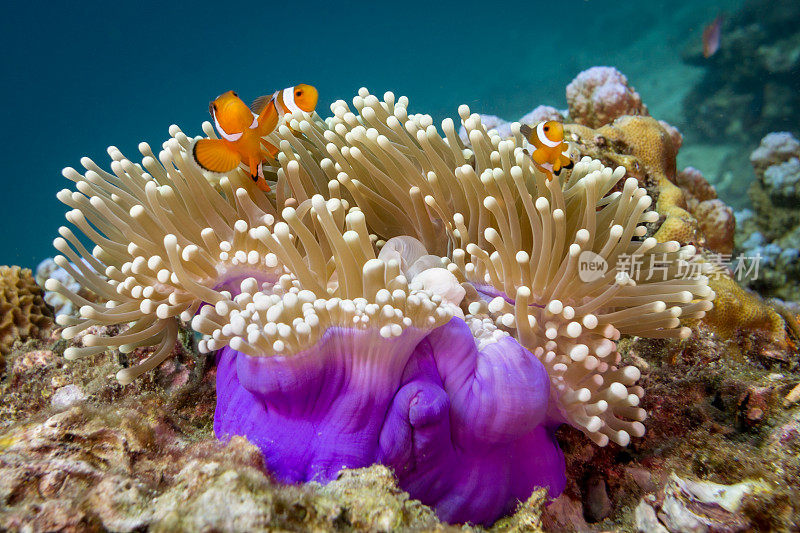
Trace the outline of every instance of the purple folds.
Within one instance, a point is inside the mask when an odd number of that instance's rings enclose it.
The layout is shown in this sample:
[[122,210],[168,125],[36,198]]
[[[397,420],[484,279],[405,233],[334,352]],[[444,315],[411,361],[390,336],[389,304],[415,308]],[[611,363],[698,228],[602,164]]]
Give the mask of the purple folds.
[[565,486],[564,459],[552,435],[556,424],[546,419],[550,382],[541,362],[509,336],[478,349],[471,331],[462,319],[454,318],[449,323],[426,334],[410,327],[399,337],[384,339],[374,330],[330,328],[313,347],[290,356],[251,357],[228,348],[218,351],[217,402],[214,425],[217,436],[244,435],[261,449],[271,471],[284,482],[331,481],[342,468],[357,468],[380,462],[394,469],[404,490],[435,509],[443,521],[489,524],[515,507],[517,500],[526,500],[536,486],[549,486],[551,496],[557,496]]

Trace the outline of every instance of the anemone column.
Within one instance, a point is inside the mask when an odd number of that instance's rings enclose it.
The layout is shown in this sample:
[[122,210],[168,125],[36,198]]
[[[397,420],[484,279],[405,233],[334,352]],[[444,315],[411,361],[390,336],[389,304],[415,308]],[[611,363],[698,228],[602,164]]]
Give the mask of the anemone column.
[[314,346],[292,356],[254,357],[226,348],[218,352],[217,405],[213,427],[219,439],[241,434],[261,448],[270,471],[285,482],[317,481],[325,483],[333,479],[342,468],[366,467],[376,462],[378,457],[378,441],[388,409],[401,383],[404,368],[424,333],[412,328],[405,330],[400,336],[387,339],[374,330],[358,330],[336,327],[327,330]]
[[398,476],[401,486],[414,497],[434,507],[441,519],[450,522],[471,522],[489,524],[529,497],[536,487],[547,487],[552,497],[559,496],[566,483],[564,458],[552,434],[559,423],[547,419],[549,382],[546,370],[536,357],[508,335],[479,348],[471,330],[463,320],[454,317],[448,324],[433,331],[420,343],[404,374],[403,385],[396,395],[382,432],[380,462],[392,466]]

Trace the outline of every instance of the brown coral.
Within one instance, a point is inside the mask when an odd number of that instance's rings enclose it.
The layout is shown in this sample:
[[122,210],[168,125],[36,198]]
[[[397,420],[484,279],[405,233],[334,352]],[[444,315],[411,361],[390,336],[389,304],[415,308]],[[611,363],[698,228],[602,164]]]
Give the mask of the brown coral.
[[700,232],[705,240],[703,244],[706,249],[722,254],[729,255],[733,252],[736,223],[732,208],[717,198],[716,190],[704,177],[700,171],[692,167],[687,167],[676,176],[676,183],[683,192],[688,210],[698,221]]
[[52,311],[43,300],[43,292],[34,279],[30,269],[23,269],[18,266],[0,266],[0,365],[4,357],[9,353],[14,342],[19,339],[38,336],[40,331],[52,326]]
[[705,248],[723,254],[731,254],[733,250],[735,229],[735,220],[732,208],[717,198],[700,202],[691,211],[692,215],[698,220],[701,234],[705,237]]

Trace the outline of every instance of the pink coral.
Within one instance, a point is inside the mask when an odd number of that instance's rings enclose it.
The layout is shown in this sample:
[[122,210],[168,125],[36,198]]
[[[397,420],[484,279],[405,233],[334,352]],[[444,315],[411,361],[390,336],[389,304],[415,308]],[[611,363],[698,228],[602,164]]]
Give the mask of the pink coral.
[[629,85],[626,77],[616,69],[612,67],[593,67],[580,73],[566,88],[566,96],[569,108],[570,117],[574,122],[594,128],[610,123],[620,116],[627,115],[648,115],[647,107],[642,103],[640,95]]
[[688,167],[677,174],[675,182],[682,190],[689,212],[696,218],[702,234],[705,240],[704,247],[717,253],[726,254],[732,253],[734,243],[735,221],[732,208],[717,198],[716,189],[707,181],[699,170],[693,167]]
[[671,139],[676,152],[681,148],[683,141],[683,137],[679,130],[665,121],[659,119],[659,123],[669,135]]
[[733,250],[735,227],[735,220],[732,209],[719,199],[701,201],[691,213],[697,218],[702,233],[706,238],[705,247],[713,251],[723,254],[731,254]]
[[540,105],[519,119],[519,122],[523,124],[527,124],[532,126],[544,121],[554,120],[564,122],[564,115],[557,109],[551,106],[544,105]]
[[706,180],[700,170],[690,166],[678,173],[676,179],[676,184],[683,189],[689,209],[692,210],[696,207],[698,203],[707,200],[717,199],[717,194],[715,188]]

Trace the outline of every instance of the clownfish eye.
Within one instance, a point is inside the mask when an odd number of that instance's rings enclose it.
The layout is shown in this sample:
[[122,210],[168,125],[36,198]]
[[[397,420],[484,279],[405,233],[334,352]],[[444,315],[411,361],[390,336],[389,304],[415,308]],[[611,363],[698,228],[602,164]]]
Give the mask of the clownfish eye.
[[542,129],[545,131],[549,131],[549,127],[547,126],[546,126]]
[[295,94],[295,96],[301,96],[302,94],[302,90],[297,90]]

